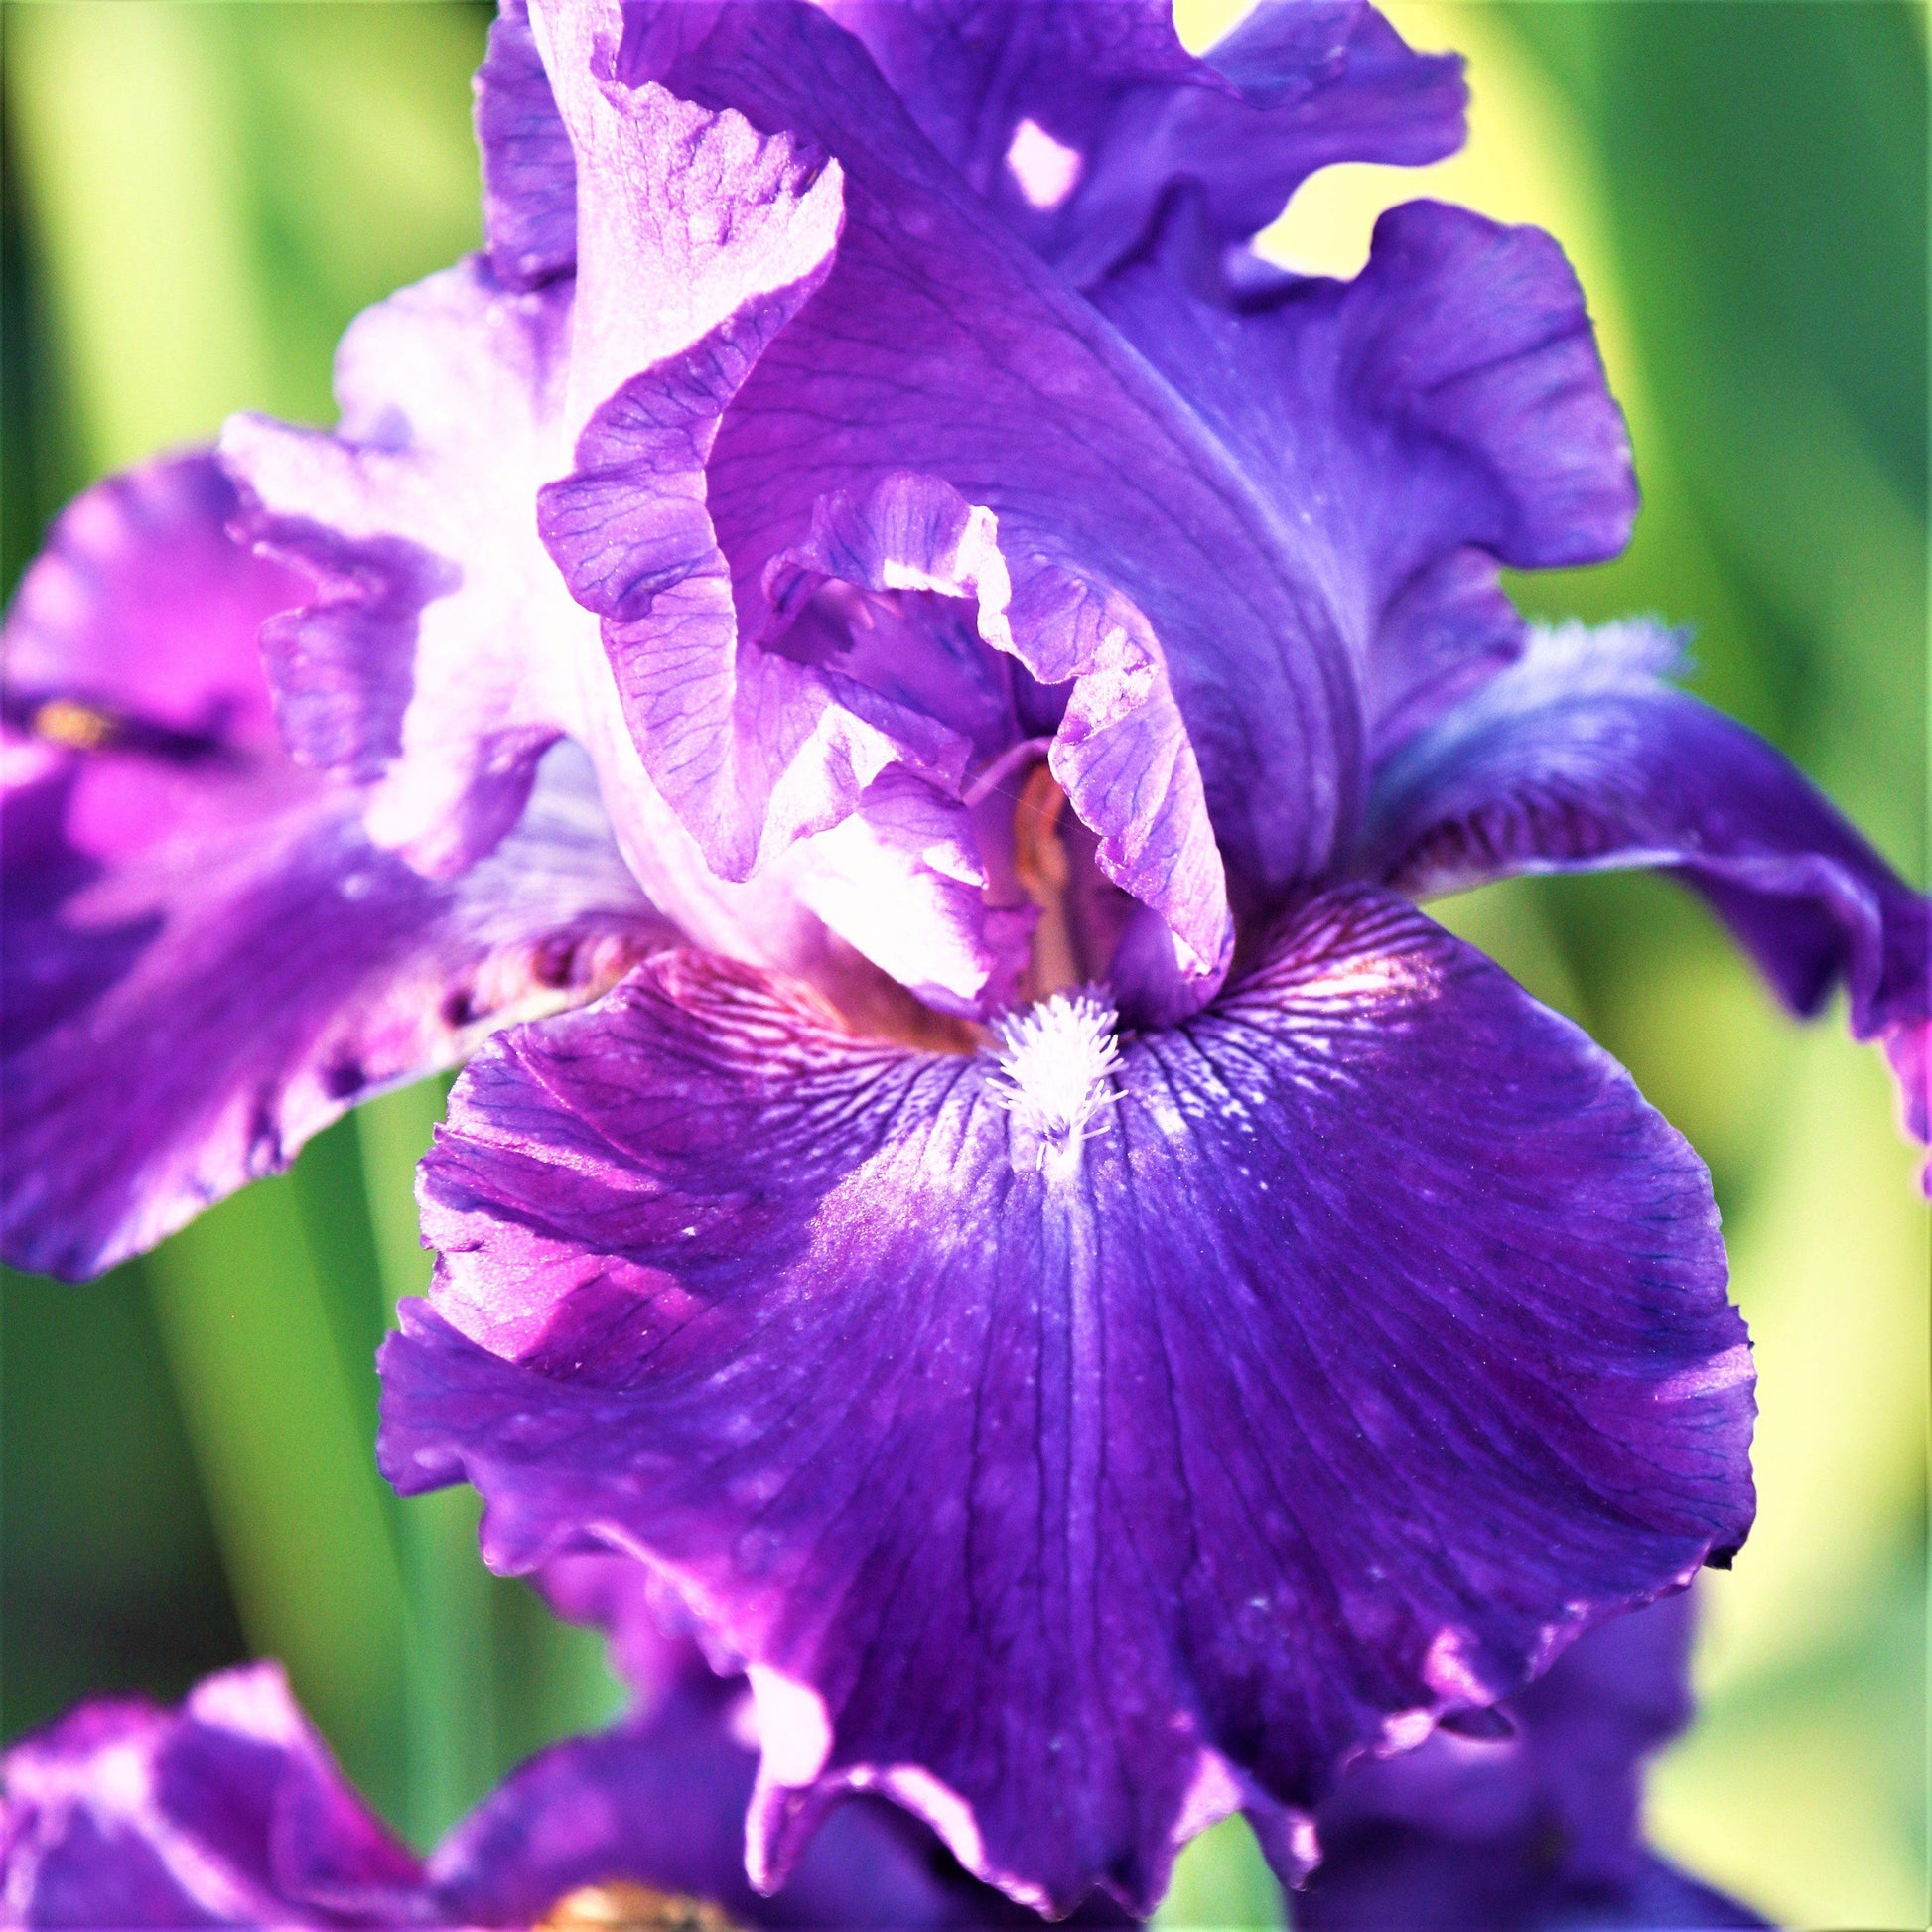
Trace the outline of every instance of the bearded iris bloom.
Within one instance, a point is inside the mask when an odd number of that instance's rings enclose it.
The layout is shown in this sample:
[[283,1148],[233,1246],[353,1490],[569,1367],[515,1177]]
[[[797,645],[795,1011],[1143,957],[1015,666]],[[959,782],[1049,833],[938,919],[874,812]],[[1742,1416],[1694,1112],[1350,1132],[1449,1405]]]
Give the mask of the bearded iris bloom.
[[1281,275],[1246,245],[1306,175],[1334,159],[1431,160],[1460,136],[1456,64],[1413,54],[1367,8],[1279,0],[1196,60],[1157,8],[764,2],[505,7],[478,83],[489,252],[391,299],[345,339],[333,435],[241,418],[204,455],[110,483],[71,510],[9,619],[9,719],[30,915],[10,921],[7,1228],[14,1259],[84,1274],[154,1239],[373,1088],[478,1051],[420,1183],[437,1283],[385,1350],[384,1470],[406,1491],[468,1477],[486,1497],[485,1556],[512,1571],[608,1549],[641,1564],[753,1689],[762,1757],[750,1808],[752,1877],[780,1886],[836,1798],[880,1792],[924,1817],[968,1870],[1028,1905],[1065,1911],[1100,1887],[1145,1912],[1188,1835],[1239,1807],[1286,1877],[1309,1868],[1337,1772],[1515,1693],[1585,1631],[1727,1559],[1749,1528],[1750,1367],[1701,1164],[1599,1050],[1409,902],[1522,870],[1664,865],[1704,896],[1800,1011],[1845,986],[1856,1031],[1885,1043],[1925,1133],[1925,906],[1769,749],[1667,684],[1677,641],[1649,623],[1528,634],[1496,573],[1613,555],[1636,507],[1626,445],[1574,277],[1548,237],[1427,203],[1392,211],[1353,283]]

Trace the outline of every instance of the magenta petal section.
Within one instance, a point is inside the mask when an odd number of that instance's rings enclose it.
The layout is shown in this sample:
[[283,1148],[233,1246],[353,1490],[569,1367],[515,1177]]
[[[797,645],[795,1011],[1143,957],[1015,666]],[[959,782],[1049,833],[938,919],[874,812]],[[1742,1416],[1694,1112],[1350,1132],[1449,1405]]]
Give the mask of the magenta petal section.
[[397,1926],[443,1923],[423,1888],[421,1866],[370,1815],[295,1703],[278,1665],[262,1663],[225,1671],[202,1682],[177,1711],[133,1699],[91,1702],[12,1747],[0,1762],[5,1852],[0,1907],[9,1926],[93,1928]]
[[1379,771],[1359,869],[1414,896],[1456,891],[1510,874],[1643,866],[1667,868],[1698,892],[1734,933],[1784,1001],[1799,1014],[1812,1014],[1842,985],[1855,1036],[1882,1043],[1900,1083],[1906,1129],[1922,1142],[1932,1138],[1927,1055],[1932,1027],[1932,909],[1779,753],[1746,730],[1664,680],[1681,661],[1682,639],[1659,625],[1637,621],[1589,629],[1574,624],[1540,633],[1522,663],[1445,718]]
[[[225,526],[237,507],[234,490],[206,453],[158,459],[94,486],[62,511],[8,609],[5,635],[6,723],[64,743],[61,715],[34,720],[41,704],[77,705],[94,717],[71,714],[64,742],[139,742],[188,765],[197,759],[269,755],[279,746],[257,633],[265,620],[301,601],[303,578],[236,546]],[[119,842],[104,823],[99,834],[111,846]]]
[[1702,1167],[1600,1050],[1400,900],[1349,891],[1310,902],[1274,936],[1265,964],[1185,1026],[1128,1037],[1078,1159],[1042,1172],[995,1064],[855,1041],[780,987],[741,968],[668,954],[586,1013],[499,1036],[470,1067],[422,1175],[426,1233],[444,1256],[430,1309],[413,1305],[385,1350],[382,1467],[406,1491],[469,1477],[486,1496],[485,1555],[512,1571],[600,1541],[647,1559],[712,1635],[750,1664],[765,1745],[752,1841],[754,1876],[781,1879],[823,1802],[847,1787],[884,1791],[926,1818],[970,1868],[1025,1901],[1064,1909],[1100,1883],[1135,1910],[1152,1908],[1178,1842],[1238,1805],[1306,1858],[1306,1818],[1349,1753],[1415,1740],[1440,1714],[1506,1695],[1591,1621],[1671,1587],[1747,1531],[1751,1370]]
[[293,594],[292,578],[225,534],[236,496],[210,459],[169,460],[98,486],[67,512],[23,582],[6,626],[4,1025],[0,1026],[6,1087],[0,1207],[9,1262],[62,1275],[89,1275],[154,1242],[244,1181],[283,1166],[306,1139],[369,1091],[452,1064],[492,1025],[590,996],[670,935],[616,854],[583,757],[565,746],[550,755],[518,830],[457,882],[431,882],[367,840],[360,793],[294,766],[274,737],[254,630]]

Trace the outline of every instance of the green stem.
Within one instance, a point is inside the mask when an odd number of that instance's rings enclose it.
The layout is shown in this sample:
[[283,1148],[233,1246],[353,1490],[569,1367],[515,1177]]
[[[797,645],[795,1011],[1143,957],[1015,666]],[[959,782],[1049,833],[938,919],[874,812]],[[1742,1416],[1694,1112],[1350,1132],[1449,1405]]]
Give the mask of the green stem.
[[207,1213],[157,1251],[146,1264],[157,1317],[249,1647],[282,1659],[300,1696],[353,1777],[378,1804],[394,1804],[403,1673],[403,1589],[394,1555],[384,1491],[373,1468],[357,1395],[338,1348],[324,1282],[302,1230],[289,1179],[257,1184]]
[[[498,1769],[496,1587],[477,1555],[478,1497],[465,1487],[399,1501],[400,1542],[408,1601],[405,1747],[407,1832],[420,1843],[428,1845],[487,1789]],[[431,1261],[421,1244],[413,1184],[415,1168],[444,1109],[448,1082],[430,1081],[370,1101],[356,1116],[364,1187],[380,1277],[389,1309],[428,1288]]]

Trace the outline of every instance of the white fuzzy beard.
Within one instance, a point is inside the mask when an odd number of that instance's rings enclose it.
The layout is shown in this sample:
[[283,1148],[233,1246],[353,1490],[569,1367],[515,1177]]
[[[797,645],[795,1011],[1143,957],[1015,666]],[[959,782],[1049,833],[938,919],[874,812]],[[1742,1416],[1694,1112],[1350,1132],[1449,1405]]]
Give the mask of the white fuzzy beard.
[[1102,1126],[1105,1112],[1119,1097],[1111,1081],[1120,1064],[1117,1010],[1096,989],[1084,988],[1069,994],[1061,993],[993,1023],[998,1073],[987,1089],[1014,1116],[1016,1167],[1029,1166],[1051,1181],[1069,1180],[1079,1173],[1082,1145]]

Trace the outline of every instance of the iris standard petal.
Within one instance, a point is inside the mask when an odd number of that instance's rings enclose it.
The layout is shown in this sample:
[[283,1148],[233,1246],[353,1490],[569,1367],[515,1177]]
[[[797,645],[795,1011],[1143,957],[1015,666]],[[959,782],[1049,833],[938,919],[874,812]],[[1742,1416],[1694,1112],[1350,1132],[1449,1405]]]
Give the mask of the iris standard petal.
[[764,583],[780,623],[779,646],[813,667],[848,713],[878,719],[902,747],[902,771],[962,826],[961,844],[978,855],[985,947],[998,962],[981,976],[982,1011],[1010,1005],[1032,922],[1011,912],[1013,803],[1028,764],[1043,758],[1077,819],[1095,836],[1094,861],[1105,877],[1155,914],[1166,931],[1163,1014],[1195,1011],[1219,986],[1234,950],[1224,870],[1207,819],[1201,776],[1158,644],[1144,617],[1119,594],[1097,594],[1072,573],[1020,560],[1019,578],[1002,548],[997,518],[935,478],[897,472],[861,498],[839,492],[814,504],[809,536],[768,565]]
[[[826,11],[862,41],[923,134],[979,196],[1019,222],[1061,206],[1086,170],[1088,153],[1120,111],[1124,97],[1139,88],[1228,87],[1216,71],[1186,51],[1174,29],[1169,0],[1090,0],[1090,4],[1057,8],[1008,0],[823,0]],[[1043,174],[1055,149],[1062,157],[1056,175]]]
[[[242,482],[247,534],[302,570],[277,579],[295,610],[269,623],[264,637],[283,728],[304,764],[365,787],[357,807],[369,841],[431,880],[454,879],[494,849],[527,810],[539,763],[562,732],[586,747],[619,850],[647,895],[697,943],[814,977],[844,999],[880,976],[842,953],[806,904],[820,885],[829,919],[908,984],[970,1009],[989,970],[977,921],[962,931],[952,859],[890,798],[869,797],[837,847],[797,850],[765,879],[740,888],[719,881],[647,775],[623,719],[594,619],[572,599],[536,533],[537,486],[567,463],[567,353],[573,327],[574,284],[557,281],[533,293],[505,289],[478,256],[367,311],[345,336],[336,372],[344,419],[332,434],[240,415],[223,431],[222,462]],[[920,892],[921,917],[884,937],[850,915],[849,873],[872,862]]]
[[583,757],[563,746],[549,759],[521,825],[488,860],[453,883],[430,882],[366,839],[359,794],[293,765],[273,735],[253,629],[287,599],[291,580],[224,532],[236,496],[207,456],[167,461],[98,486],[69,511],[23,582],[6,629],[10,777],[6,797],[3,1067],[7,1088],[0,1206],[8,1261],[61,1275],[90,1275],[162,1238],[211,1201],[286,1163],[308,1137],[371,1090],[455,1063],[493,1023],[590,997],[670,936],[613,848]]
[[1377,224],[1368,266],[1350,283],[1295,278],[1248,303],[1231,303],[1198,207],[1173,203],[1160,248],[1093,291],[1095,301],[1175,383],[1321,551],[1329,596],[1357,661],[1374,755],[1378,758],[1521,652],[1526,627],[1498,583],[1497,564],[1534,568],[1601,561],[1626,543],[1638,502],[1627,432],[1608,390],[1581,287],[1556,241],[1535,228],[1507,227],[1461,208],[1420,201],[1390,210]]
[[[1278,934],[1266,965],[1193,1022],[1092,1054],[1080,1130],[1048,1147],[1055,1053],[968,1061],[859,1042],[758,975],[680,954],[649,966],[593,1011],[498,1038],[468,1072],[422,1178],[426,1234],[444,1255],[430,1310],[412,1305],[384,1356],[383,1469],[405,1491],[470,1477],[486,1495],[485,1555],[520,1570],[588,1539],[648,1557],[715,1637],[751,1663],[765,1746],[752,1837],[755,1877],[780,1879],[825,1797],[846,1787],[885,1791],[928,1819],[970,1868],[1030,1903],[1065,1908],[1101,1881],[1134,1910],[1152,1908],[1179,1841],[1242,1804],[1292,1867],[1309,1811],[1349,1752],[1417,1741],[1440,1713],[1505,1695],[1593,1619],[1668,1588],[1747,1529],[1751,1371],[1702,1168],[1603,1055],[1483,961],[1394,899],[1353,892],[1314,901]],[[1067,1017],[1035,1010],[1050,1048],[1073,1049]]]
[[1334,161],[1417,163],[1437,160],[1461,144],[1464,96],[1457,57],[1414,55],[1380,16],[1357,0],[1263,0],[1229,36],[1198,59],[1184,53],[1165,0],[1108,0],[1107,4],[1045,7],[1019,0],[969,5],[833,0],[828,10],[861,37],[926,136],[1009,226],[1078,286],[1089,285],[1140,249],[1168,193],[1185,181],[1201,196],[1219,246],[1243,242],[1277,215],[1306,176]]
[[[610,205],[615,312],[634,319],[668,270],[638,244],[670,170],[669,133],[701,106],[716,126],[782,130],[793,151],[826,157],[815,192],[840,175],[844,221],[822,282],[791,315],[741,316],[627,380],[591,420],[575,477],[546,492],[545,532],[578,596],[601,613],[626,710],[652,775],[722,869],[741,874],[759,860],[775,806],[777,839],[844,810],[894,749],[825,710],[822,694],[755,643],[766,626],[763,574],[770,559],[805,538],[816,501],[838,490],[863,495],[900,470],[935,477],[996,516],[1017,582],[1035,568],[1071,577],[1096,602],[1122,597],[1145,619],[1185,723],[1220,838],[1264,894],[1324,864],[1359,781],[1355,697],[1333,623],[1289,532],[1199,421],[1096,314],[1008,235],[919,134],[857,42],[812,8],[780,4],[704,10],[631,8],[616,67],[625,89],[589,84],[598,116],[622,103],[645,158],[583,204]],[[823,733],[831,754],[793,775],[793,760]],[[579,249],[588,305],[592,239]],[[581,170],[591,150],[573,121]],[[580,345],[605,327],[586,315]]]
[[1601,1625],[1576,1642],[1541,1679],[1497,1708],[1490,1736],[1438,1733],[1414,1751],[1351,1769],[1317,1816],[1324,1858],[1296,1905],[1296,1924],[1322,1932],[1554,1932],[1590,1925],[1636,1932],[1671,1926],[1697,1932],[1763,1925],[1764,1920],[1658,1860],[1641,1841],[1639,1780],[1643,1759],[1689,1723],[1690,1595],[1683,1593]]
[[1145,245],[1165,201],[1183,186],[1194,197],[1215,249],[1234,250],[1279,215],[1300,184],[1320,168],[1341,161],[1418,166],[1444,158],[1463,143],[1466,96],[1459,56],[1415,54],[1372,6],[1264,0],[1202,62],[1224,85],[1142,89],[1128,96],[1096,142],[1076,188],[1035,240],[1070,280],[1090,289]]
[[475,129],[482,161],[483,221],[487,250],[495,277],[507,288],[532,288],[574,271],[576,254],[576,171],[568,136],[559,115],[530,26],[526,0],[502,0],[497,19],[491,23],[485,57],[475,78]]
[[1907,1131],[1928,1140],[1927,1043],[1932,1027],[1932,910],[1781,755],[1746,730],[1664,680],[1681,662],[1682,638],[1655,623],[1632,621],[1590,630],[1577,623],[1539,632],[1525,660],[1414,741],[1378,772],[1358,868],[1414,896],[1455,891],[1510,874],[1645,866],[1668,868],[1712,904],[1790,1008],[1809,1015],[1842,985],[1854,1035],[1883,1044],[1901,1084]]

